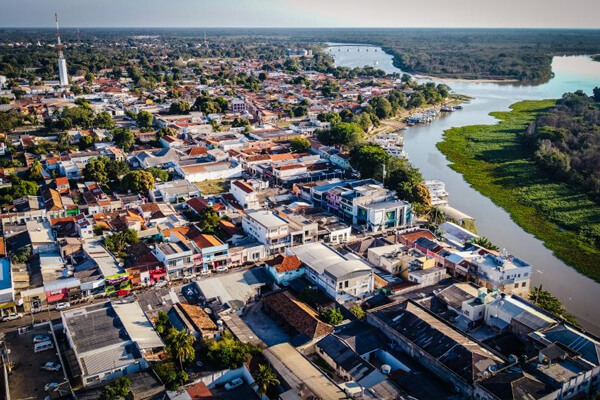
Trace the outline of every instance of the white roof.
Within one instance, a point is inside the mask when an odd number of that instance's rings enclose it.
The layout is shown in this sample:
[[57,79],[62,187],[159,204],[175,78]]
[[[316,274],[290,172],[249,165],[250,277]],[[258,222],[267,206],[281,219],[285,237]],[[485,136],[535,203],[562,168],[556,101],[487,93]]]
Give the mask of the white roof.
[[123,272],[119,265],[117,261],[102,245],[100,241],[92,241],[90,242],[85,242],[83,246],[84,250],[88,255],[98,266],[104,277],[111,276]]
[[248,217],[255,220],[258,223],[264,226],[268,229],[272,229],[287,225],[289,224],[280,217],[276,215],[269,211],[260,210],[262,211],[250,212],[248,213]]
[[370,267],[362,261],[357,259],[349,260],[325,244],[319,242],[317,243],[310,243],[294,247],[288,251],[297,256],[301,261],[320,274],[326,271],[332,275],[338,277],[361,270],[367,270],[371,271]]
[[26,228],[29,234],[31,242],[34,244],[39,243],[46,243],[50,242],[54,244],[55,240],[52,234],[52,230],[50,225],[46,219],[43,223],[36,221],[26,221]]
[[147,349],[163,347],[164,345],[161,339],[137,302],[122,304],[117,304],[113,302],[112,306],[132,340],[137,343],[140,349]]

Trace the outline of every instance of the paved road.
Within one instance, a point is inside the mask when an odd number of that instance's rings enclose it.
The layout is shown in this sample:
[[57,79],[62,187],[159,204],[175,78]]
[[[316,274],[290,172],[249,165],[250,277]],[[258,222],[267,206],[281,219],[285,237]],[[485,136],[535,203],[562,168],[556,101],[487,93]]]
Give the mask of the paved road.
[[[45,322],[52,320],[55,324],[60,322],[61,316],[60,311],[53,309],[48,310],[44,310],[40,312],[32,314],[23,313],[23,317],[16,320],[4,322],[0,322],[0,332],[7,333],[15,330],[19,327],[30,325],[37,323]],[[186,293],[182,293],[182,291],[188,292],[183,289],[189,287],[190,283],[177,282],[176,284],[170,286],[175,292],[179,296],[189,301],[187,298]],[[68,310],[72,310],[92,304],[106,302],[108,298],[100,297],[71,306]],[[149,291],[154,289],[145,289]]]

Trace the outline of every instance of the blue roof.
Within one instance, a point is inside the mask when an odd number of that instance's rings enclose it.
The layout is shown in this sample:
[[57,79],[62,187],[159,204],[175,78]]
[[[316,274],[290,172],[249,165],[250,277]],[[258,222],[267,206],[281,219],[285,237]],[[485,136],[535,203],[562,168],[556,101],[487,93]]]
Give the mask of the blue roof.
[[12,287],[12,284],[11,273],[10,262],[8,258],[2,258],[0,261],[1,271],[0,269],[1,274],[0,275],[0,290],[10,289],[8,288]]

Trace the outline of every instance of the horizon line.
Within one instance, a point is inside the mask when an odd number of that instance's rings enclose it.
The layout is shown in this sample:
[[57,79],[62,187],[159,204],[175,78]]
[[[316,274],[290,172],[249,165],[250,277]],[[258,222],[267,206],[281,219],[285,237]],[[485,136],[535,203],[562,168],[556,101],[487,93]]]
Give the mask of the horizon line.
[[[517,30],[521,29],[532,30],[600,30],[600,26],[596,27],[528,27],[524,26],[520,27],[504,27],[466,26],[462,27],[452,26],[417,26],[411,27],[373,26],[261,26],[263,27],[255,26],[89,26],[61,25],[61,29],[305,29],[309,30],[324,29],[368,29],[372,30],[379,29],[399,29],[403,30],[420,29],[446,29],[450,30],[467,29],[479,30],[483,29],[494,30]],[[6,26],[0,27],[0,31],[10,29],[48,29],[52,30],[56,27],[49,26]]]

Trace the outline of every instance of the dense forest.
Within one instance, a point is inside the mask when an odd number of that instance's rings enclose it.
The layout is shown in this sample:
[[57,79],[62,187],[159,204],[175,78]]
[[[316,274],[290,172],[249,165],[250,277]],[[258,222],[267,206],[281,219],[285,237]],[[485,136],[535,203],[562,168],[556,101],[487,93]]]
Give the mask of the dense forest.
[[572,185],[591,192],[596,199],[600,193],[600,88],[595,88],[593,97],[588,96],[582,91],[564,94],[562,98],[557,101],[556,106],[545,113],[541,113],[529,127],[524,137],[527,142],[534,146],[536,163],[544,170],[566,181]]

